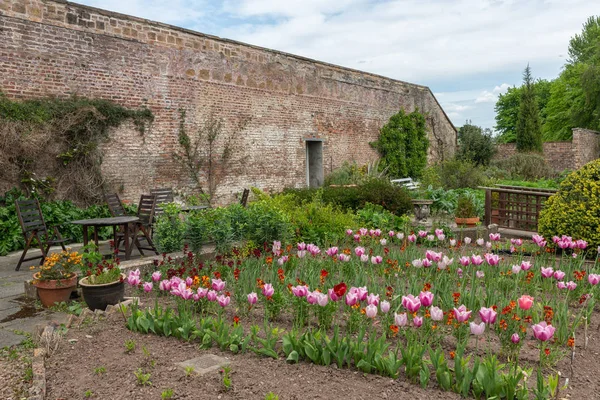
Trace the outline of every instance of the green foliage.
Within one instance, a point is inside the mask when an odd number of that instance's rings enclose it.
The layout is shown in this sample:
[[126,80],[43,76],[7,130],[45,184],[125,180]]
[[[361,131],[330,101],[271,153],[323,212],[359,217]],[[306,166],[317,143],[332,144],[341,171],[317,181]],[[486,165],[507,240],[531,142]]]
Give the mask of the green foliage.
[[186,238],[191,250],[195,253],[199,253],[203,244],[210,238],[210,229],[211,225],[205,214],[211,210],[205,211],[194,211],[190,212],[185,224],[185,238]]
[[472,162],[475,166],[484,165],[488,165],[496,150],[490,129],[483,130],[482,128],[471,124],[468,120],[458,131],[459,148],[457,153],[456,158]]
[[150,380],[151,374],[149,373],[144,373],[142,369],[143,368],[138,368],[134,373],[135,376],[137,380],[137,384],[140,386],[146,386],[146,385],[150,386],[153,384]]
[[517,151],[524,152],[535,151],[542,152],[542,144],[541,125],[538,106],[535,96],[535,90],[531,74],[531,70],[528,64],[523,74],[523,89],[516,127],[516,143]]
[[474,203],[471,197],[466,195],[459,195],[457,201],[457,205],[455,213],[455,217],[460,218],[470,218],[476,216],[476,212]]
[[555,174],[546,162],[544,157],[542,155],[533,153],[517,153],[504,160],[495,162],[494,164],[508,173],[508,177],[512,179],[521,179],[528,180],[547,179],[553,177]]
[[[495,130],[500,133],[496,140],[501,143],[512,143],[516,141],[516,129],[519,111],[521,104],[521,98],[525,87],[523,86],[509,88],[506,93],[500,94],[495,106],[496,116],[496,123]],[[539,79],[533,83],[535,97],[542,125],[545,125],[547,118],[550,118],[551,114],[547,109],[551,91],[554,83],[546,80]]]
[[270,243],[276,240],[287,241],[291,236],[292,226],[288,215],[267,199],[265,199],[251,203],[248,207],[248,216],[247,233],[246,238],[255,243]]
[[364,208],[358,210],[357,214],[360,220],[361,226],[364,226],[368,228],[378,228],[384,230],[405,231],[407,226],[410,221],[409,217],[399,217],[383,208],[383,206],[369,203],[366,203]]
[[125,341],[125,353],[130,353],[134,351],[135,350],[136,344],[134,340],[129,339]]
[[399,112],[391,117],[388,123],[381,128],[379,139],[371,144],[379,153],[381,157],[382,166],[388,169],[388,173],[391,177],[398,178],[412,177],[416,178],[420,177],[422,171],[425,167],[427,162],[427,151],[429,146],[429,142],[427,137],[425,117],[417,110],[407,115],[402,108]]
[[484,216],[484,202],[485,194],[483,190],[467,189],[456,189],[446,190],[439,188],[428,187],[421,192],[421,198],[433,200],[431,208],[434,213],[443,213],[451,215],[455,215],[458,205],[459,196],[465,196],[470,199],[474,207],[475,212],[473,216],[477,216],[481,218]]
[[548,199],[541,212],[538,227],[540,234],[547,238],[554,236],[568,235],[576,239],[581,239],[588,242],[588,247],[594,251],[600,244],[600,158],[585,165],[580,169],[570,174],[560,185],[559,192]]
[[364,168],[359,167],[355,162],[351,163],[345,161],[342,166],[333,170],[330,174],[325,177],[324,182],[324,186],[335,185],[344,185],[357,184],[361,183],[364,178],[365,173]]
[[162,206],[164,212],[156,219],[153,230],[153,237],[157,250],[162,253],[168,253],[181,250],[183,246],[183,242],[186,226],[179,216],[181,211],[180,207],[174,203],[169,203]]
[[455,158],[456,159],[446,160],[437,166],[440,184],[444,189],[476,188],[486,184],[486,178],[481,169],[476,167],[472,162]]
[[161,392],[161,399],[164,400],[172,399],[174,394],[174,392],[172,388],[168,388]]

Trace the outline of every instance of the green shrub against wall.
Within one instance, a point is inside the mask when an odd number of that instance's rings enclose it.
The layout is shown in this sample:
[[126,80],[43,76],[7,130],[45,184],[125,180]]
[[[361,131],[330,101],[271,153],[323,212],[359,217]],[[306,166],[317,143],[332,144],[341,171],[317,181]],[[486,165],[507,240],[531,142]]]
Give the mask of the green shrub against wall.
[[585,165],[580,169],[570,174],[561,184],[558,193],[552,196],[547,200],[541,213],[538,228],[540,234],[547,238],[554,236],[567,235],[577,239],[582,239],[588,241],[588,248],[595,250],[600,244],[600,158]]

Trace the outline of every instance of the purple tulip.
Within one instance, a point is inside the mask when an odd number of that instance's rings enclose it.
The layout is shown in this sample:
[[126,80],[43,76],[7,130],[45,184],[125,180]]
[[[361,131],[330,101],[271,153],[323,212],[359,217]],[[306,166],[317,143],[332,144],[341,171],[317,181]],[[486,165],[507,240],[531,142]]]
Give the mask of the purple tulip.
[[417,236],[413,234],[412,234],[408,236],[408,241],[411,242],[415,242],[417,238]]
[[499,233],[490,233],[489,236],[490,240],[493,241],[499,241],[501,237],[501,234]]
[[254,292],[252,292],[247,295],[248,304],[253,305],[257,303],[258,297],[256,293]]
[[499,261],[499,256],[496,254],[485,253],[484,257],[487,263],[491,266],[493,266],[498,265]]
[[265,283],[262,289],[262,294],[267,297],[269,298],[269,297],[273,296],[274,292],[274,289],[271,283]]
[[378,306],[379,304],[379,295],[372,294],[368,294],[367,299],[367,304],[372,305]]
[[132,285],[133,286],[138,286],[141,282],[141,280],[139,275],[139,271],[138,269],[136,274],[136,271],[131,271],[128,276],[127,279],[128,284]]
[[393,238],[395,236],[395,232],[391,230],[388,232],[388,236],[391,238]]
[[462,256],[459,260],[459,262],[461,265],[466,267],[467,266],[470,264],[470,258],[467,256]]
[[213,290],[211,290],[207,292],[206,298],[210,301],[215,301],[217,298],[217,292]]
[[[212,289],[216,291],[221,291],[225,288],[226,284],[226,282],[221,280],[222,279],[212,279]],[[192,285],[187,285],[190,286]]]
[[365,255],[365,248],[359,246],[354,249],[354,251],[357,257],[361,257],[364,253]]
[[192,286],[193,282],[193,279],[191,277],[187,277],[185,281],[187,287],[188,285],[188,287]]
[[566,274],[563,271],[559,270],[555,270],[553,275],[556,280],[563,280]]
[[520,266],[523,271],[527,271],[527,270],[531,269],[532,265],[531,262],[527,261],[522,261],[521,266]]
[[152,279],[155,283],[156,282],[160,281],[161,277],[161,273],[160,271],[156,271],[152,273]]
[[552,338],[554,334],[556,329],[552,325],[548,325],[544,320],[538,324],[532,326],[533,333],[534,337],[543,342],[544,342]]
[[353,234],[353,230],[351,229],[347,229],[346,231],[346,235],[348,236],[352,236]]
[[348,306],[352,306],[356,304],[358,301],[358,296],[355,294],[351,292],[350,292],[346,294],[345,301]]
[[485,324],[494,324],[496,321],[497,316],[497,312],[496,312],[491,308],[482,307],[479,312],[479,314],[482,320]]
[[159,289],[163,291],[170,291],[171,289],[171,281],[169,280],[162,280],[159,285]]
[[359,233],[362,237],[363,236],[367,235],[369,231],[367,231],[369,230],[365,228],[361,228],[359,229]]
[[413,319],[413,325],[418,328],[419,327],[421,327],[423,323],[423,317],[415,316]]
[[520,337],[517,333],[513,333],[511,337],[511,341],[515,344],[518,344],[520,341]]
[[479,324],[474,323],[476,322],[471,322],[470,325],[470,330],[472,334],[478,336],[483,334],[485,330],[485,324],[486,323],[482,322]]
[[292,292],[294,296],[299,297],[306,297],[308,293],[308,287],[304,285],[297,285],[299,286],[292,287]]
[[419,230],[418,232],[418,236],[421,238],[425,238],[428,234],[428,232],[427,231]]
[[427,250],[426,253],[426,259],[430,260],[431,261],[437,262],[441,260],[442,260],[443,254],[442,252],[435,252],[431,250]]
[[589,274],[588,277],[588,282],[592,285],[594,286],[599,284],[600,282],[600,274]]
[[306,296],[307,302],[310,304],[316,304],[318,300],[318,296],[316,296],[320,293],[315,291],[313,292],[311,292],[309,291]]
[[224,308],[225,307],[230,303],[230,296],[220,295],[217,297],[217,301],[220,306]]
[[152,282],[146,282],[143,284],[143,288],[146,293],[151,292],[153,288],[153,286]]
[[549,278],[553,276],[554,271],[552,267],[546,267],[548,268],[542,267],[541,268],[541,275],[546,278]]
[[470,318],[472,311],[468,311],[465,305],[461,305],[458,309],[454,307],[454,312],[455,318],[457,322],[461,323],[465,322]]
[[427,291],[425,292],[421,291],[419,295],[419,299],[422,306],[424,307],[428,307],[432,305],[434,297],[434,293]]
[[483,259],[481,256],[477,255],[472,255],[471,258],[471,262],[473,265],[477,265],[477,266],[482,264],[483,263]]
[[422,263],[423,267],[427,267],[425,268],[431,267],[432,263],[433,262],[429,260],[425,258],[425,259],[422,260]]
[[382,256],[378,256],[380,255],[376,256],[372,256],[371,259],[371,263],[374,264],[381,264],[383,260]]
[[331,257],[335,256],[338,252],[338,247],[332,247],[326,250],[326,254]]
[[303,242],[297,244],[297,249],[298,251],[302,251],[306,250],[306,244]]
[[334,301],[334,302],[339,300],[340,298],[335,292],[333,288],[329,288],[328,291],[328,293],[330,300]]
[[402,304],[409,312],[413,313],[417,311],[418,311],[421,306],[421,302],[420,299],[415,297],[411,294],[407,295],[409,296],[402,296]]

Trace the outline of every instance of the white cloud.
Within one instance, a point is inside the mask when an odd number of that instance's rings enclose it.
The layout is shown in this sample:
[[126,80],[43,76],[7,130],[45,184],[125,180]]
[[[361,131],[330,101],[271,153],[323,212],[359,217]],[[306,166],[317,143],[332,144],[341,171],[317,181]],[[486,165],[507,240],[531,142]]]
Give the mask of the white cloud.
[[475,99],[475,103],[495,103],[497,100],[499,95],[504,93],[511,87],[508,83],[504,83],[499,86],[495,86],[491,92],[486,90],[482,91],[479,96]]

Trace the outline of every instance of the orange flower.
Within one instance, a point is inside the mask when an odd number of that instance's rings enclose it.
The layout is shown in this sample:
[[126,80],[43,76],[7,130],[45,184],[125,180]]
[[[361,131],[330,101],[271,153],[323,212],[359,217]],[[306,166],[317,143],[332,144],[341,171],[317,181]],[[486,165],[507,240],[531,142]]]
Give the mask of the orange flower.
[[450,351],[450,358],[453,359],[454,359],[456,354],[455,353],[454,351]]
[[399,331],[399,327],[395,325],[391,324],[389,328],[390,328],[390,330],[393,334],[394,337]]
[[265,259],[266,264],[271,265],[273,261],[273,257],[269,256]]
[[237,316],[234,316],[233,319],[234,325],[235,325],[239,324],[240,320],[241,319]]
[[428,290],[429,292],[432,286],[431,283],[427,283],[429,282],[425,283],[423,287],[423,291],[427,292]]

